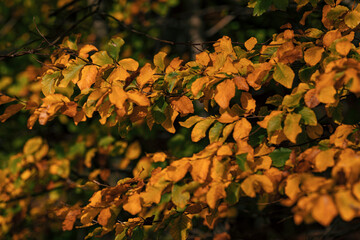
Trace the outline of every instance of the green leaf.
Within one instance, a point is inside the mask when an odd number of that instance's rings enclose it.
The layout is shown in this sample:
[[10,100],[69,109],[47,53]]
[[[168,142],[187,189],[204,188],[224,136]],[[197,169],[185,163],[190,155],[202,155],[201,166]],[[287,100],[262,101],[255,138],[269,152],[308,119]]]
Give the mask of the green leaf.
[[143,227],[142,227],[136,226],[138,227],[135,227],[132,233],[131,239],[134,240],[143,240],[144,238],[144,231]]
[[55,72],[48,74],[44,75],[41,82],[42,87],[42,91],[45,96],[50,95],[48,94],[53,94],[55,91],[55,86],[57,83],[61,75],[60,71],[55,71]]
[[249,169],[247,165],[247,153],[242,153],[244,154],[236,155],[236,162],[241,170],[244,171],[245,171]]
[[282,105],[290,108],[293,107],[297,106],[300,102],[300,101],[302,98],[304,94],[300,92],[300,93],[293,94],[289,95],[286,95],[283,100]]
[[181,214],[171,222],[168,227],[170,228],[169,231],[174,240],[186,240],[187,238],[188,233],[187,232],[191,227],[191,219],[185,215],[183,214]]
[[305,82],[309,82],[312,75],[318,68],[319,67],[315,65],[315,66],[310,67],[306,66],[299,70],[298,74],[299,76],[300,81]]
[[289,0],[273,0],[273,3],[274,5],[277,9],[285,11],[287,9],[289,2]]
[[267,97],[266,104],[270,104],[278,107],[279,106],[282,104],[283,98],[281,95],[277,94],[273,96],[270,96],[268,99]]
[[181,186],[174,184],[172,190],[172,195],[171,193],[172,199],[172,201],[177,207],[182,208],[186,207],[187,204],[189,199],[190,199],[190,194],[187,190],[186,192],[187,185]]
[[217,122],[210,128],[209,133],[209,138],[210,144],[218,141],[220,137],[222,131],[224,127],[224,124],[220,123],[221,122]]
[[80,71],[84,66],[86,63],[82,60],[78,58],[77,59],[71,60],[68,67],[62,71],[63,79],[61,79],[58,85],[58,87],[64,88],[67,87],[70,81],[76,83],[79,81],[79,77]]
[[119,55],[121,48],[124,44],[125,43],[123,39],[119,37],[114,37],[107,43],[106,50],[109,55],[116,61],[120,60],[119,59]]
[[157,99],[151,110],[152,115],[154,118],[155,122],[159,124],[163,123],[166,119],[165,111],[168,105],[168,103],[166,102],[164,97],[161,97]]
[[357,27],[360,23],[360,12],[359,12],[355,10],[354,10],[350,12],[345,16],[344,21],[345,19],[345,23],[348,27],[352,28],[352,29]]
[[100,51],[98,52],[97,52],[91,56],[92,62],[97,65],[102,66],[106,65],[107,64],[113,64],[114,62],[112,58],[108,55],[106,51]]
[[303,107],[298,113],[302,116],[302,118],[304,121],[305,125],[316,126],[317,124],[317,119],[315,114],[313,110],[307,107]]
[[282,128],[282,124],[281,126],[283,115],[283,113],[280,113],[280,114],[273,116],[269,121],[267,126],[267,130],[268,136],[270,136],[277,130],[283,129]]
[[161,52],[157,53],[154,57],[153,62],[154,60],[154,64],[160,71],[164,71],[165,67],[165,65],[164,60],[167,54],[164,52]]
[[292,69],[288,66],[280,62],[276,64],[273,76],[274,80],[276,81],[287,88],[291,89],[295,75]]
[[178,83],[179,78],[176,76],[180,75],[176,72],[172,72],[168,74],[165,77],[165,83],[166,81],[168,85],[168,89],[169,93],[172,93],[173,90],[176,85],[177,81]]
[[281,149],[276,149],[271,153],[269,155],[272,160],[272,165],[275,167],[282,167],[286,164],[285,163],[289,158],[292,151],[291,149],[285,148],[279,148]]
[[340,5],[336,6],[335,8],[331,8],[331,9],[327,14],[327,18],[331,20],[338,20],[338,18],[342,16],[344,14],[349,10],[347,7]]
[[253,15],[254,16],[259,16],[266,12],[268,10],[272,3],[272,1],[268,0],[257,0],[254,8]]
[[241,184],[233,182],[226,188],[226,201],[231,205],[235,204],[239,201],[240,197],[240,188]]
[[115,141],[115,140],[113,136],[104,136],[106,137],[102,137],[99,141],[98,143],[99,147],[106,147]]

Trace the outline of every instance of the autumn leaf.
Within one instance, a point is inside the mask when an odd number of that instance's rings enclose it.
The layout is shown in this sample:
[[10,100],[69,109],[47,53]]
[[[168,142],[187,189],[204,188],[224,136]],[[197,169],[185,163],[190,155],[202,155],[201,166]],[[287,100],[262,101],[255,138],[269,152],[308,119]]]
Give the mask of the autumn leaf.
[[8,106],[5,110],[1,116],[0,114],[0,122],[4,122],[9,118],[14,115],[22,109],[24,108],[24,105],[20,103],[16,103],[18,104],[13,104]]
[[301,192],[300,186],[301,180],[301,175],[297,174],[291,174],[286,180],[285,193],[291,200],[295,200],[299,195]]
[[247,114],[250,114],[254,112],[256,107],[256,101],[253,99],[251,94],[246,92],[243,92],[241,95],[240,100],[242,108],[245,109]]
[[333,219],[338,215],[338,211],[332,197],[326,194],[319,197],[316,202],[312,210],[312,215],[317,222],[324,226],[329,226]]
[[291,142],[296,143],[296,139],[298,135],[298,134],[302,132],[302,130],[299,124],[300,121],[302,117],[300,114],[292,113],[291,113],[287,115],[284,122],[284,132],[286,136]]
[[165,67],[165,65],[164,60],[167,54],[164,52],[161,52],[157,53],[154,57],[154,64],[160,71],[164,71]]
[[257,43],[257,39],[254,37],[249,38],[245,43],[244,42],[245,48],[249,51],[251,51]]
[[126,211],[133,215],[135,215],[139,213],[142,209],[140,195],[137,193],[135,193],[128,197],[127,201],[124,203],[123,208]]
[[320,47],[314,46],[316,47],[312,47],[306,50],[304,54],[304,58],[305,62],[311,66],[315,66],[318,62],[319,63],[322,57],[324,50],[322,47]]
[[222,199],[226,197],[225,185],[221,182],[213,182],[210,186],[210,188],[206,195],[206,201],[211,209],[213,209],[215,208],[218,201],[218,200]]
[[126,58],[124,59],[123,59],[118,62],[119,66],[120,66],[124,69],[130,71],[136,71],[138,69],[139,65],[139,63],[133,59],[131,58]]
[[4,95],[0,93],[0,105],[3,104],[11,102],[16,100],[16,98],[11,97]]
[[23,150],[24,154],[29,155],[34,153],[39,150],[43,143],[43,141],[41,137],[36,137],[29,139],[25,144]]
[[208,54],[209,53],[203,52],[202,52],[196,55],[196,61],[197,63],[202,65],[206,67],[209,63],[210,62],[210,58]]
[[353,29],[357,27],[360,23],[360,12],[355,10],[354,10],[347,13],[344,19],[345,24],[349,27]]
[[58,87],[66,88],[71,80],[75,85],[79,80],[80,78],[80,72],[86,63],[82,60],[78,58],[73,60],[72,59],[69,63],[69,66],[61,72],[63,76],[63,79],[60,80],[58,86]]
[[310,89],[309,92],[308,90],[304,96],[304,100],[307,107],[312,108],[316,107],[320,102],[317,98],[316,95],[316,90],[314,89]]
[[191,219],[187,216],[183,214],[181,214],[171,222],[168,226],[170,228],[169,231],[174,240],[186,240],[188,235],[188,229],[190,229],[192,224],[191,223]]
[[150,102],[148,98],[143,94],[137,91],[131,91],[133,90],[126,92],[126,94],[129,100],[135,103],[140,106],[149,106],[150,104]]
[[292,69],[288,66],[282,63],[277,63],[275,67],[275,68],[273,76],[274,80],[276,81],[287,88],[291,88],[292,86],[295,75]]
[[191,138],[193,142],[197,142],[199,141],[206,136],[206,132],[211,125],[215,120],[214,118],[208,118],[206,119],[201,121],[195,124],[195,125],[191,133]]
[[190,113],[193,113],[194,111],[193,103],[192,102],[187,96],[183,95],[183,96],[175,98],[170,99],[170,103],[173,109],[177,111],[183,116],[184,116]]
[[108,55],[106,51],[99,51],[95,53],[94,53],[91,57],[93,63],[100,66],[104,66],[109,64],[109,65],[114,63],[114,60]]
[[335,193],[335,202],[338,209],[340,215],[342,219],[346,221],[350,221],[354,218],[358,216],[359,216],[360,202],[355,199],[352,195],[350,191],[351,190],[341,190]]
[[161,126],[166,130],[171,133],[175,133],[176,131],[174,124],[175,120],[179,114],[180,113],[175,110],[173,110],[169,105],[165,110],[165,121],[161,123]]
[[347,56],[350,51],[352,47],[352,46],[351,42],[347,40],[342,40],[344,41],[339,41],[335,44],[335,48],[338,53],[344,56]]
[[84,67],[83,68],[81,71],[81,77],[79,81],[77,81],[77,85],[79,86],[80,90],[87,89],[85,88],[90,88],[93,83],[95,83],[97,74],[98,72],[98,67],[93,65],[88,65]]
[[323,172],[324,171],[329,167],[330,167],[334,166],[335,162],[334,160],[334,156],[336,152],[336,150],[332,149],[327,149],[329,150],[322,151],[318,154],[316,155],[315,160],[315,164],[316,168],[319,172]]
[[109,98],[110,102],[114,104],[117,108],[122,109],[124,108],[124,104],[126,100],[128,97],[127,93],[124,91],[122,87],[116,85],[112,87],[111,92],[109,95]]
[[196,181],[200,183],[204,183],[206,179],[208,174],[211,161],[209,158],[205,158],[203,159],[194,159],[194,160],[190,162],[192,167],[190,170],[190,173],[195,182]]
[[116,61],[118,60],[121,47],[125,44],[123,43],[125,43],[123,39],[119,37],[112,37],[108,43],[107,42],[106,49],[107,53]]
[[259,175],[255,174],[256,175],[251,175],[244,180],[241,184],[241,188],[247,196],[251,197],[255,197],[257,192],[258,193],[262,190],[268,193],[271,193],[274,189],[273,184],[269,178],[267,176],[263,175]]
[[140,73],[139,75],[136,79],[137,83],[138,83],[140,88],[142,88],[148,83],[152,83],[153,81],[153,76],[155,72],[156,71],[152,69],[150,64],[148,63],[147,63],[140,69]]
[[71,231],[73,228],[75,222],[78,216],[81,212],[81,209],[76,209],[70,210],[67,214],[65,219],[62,224],[62,230],[65,231]]
[[248,137],[250,132],[252,128],[252,127],[250,123],[246,118],[241,118],[243,119],[238,120],[235,125],[234,127],[233,136],[234,140],[237,141],[244,139]]

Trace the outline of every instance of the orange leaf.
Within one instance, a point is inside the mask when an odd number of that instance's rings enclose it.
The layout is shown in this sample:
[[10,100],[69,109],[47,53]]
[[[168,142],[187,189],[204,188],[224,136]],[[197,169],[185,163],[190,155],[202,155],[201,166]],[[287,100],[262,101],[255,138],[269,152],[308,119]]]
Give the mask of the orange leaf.
[[110,207],[108,207],[104,209],[100,211],[100,212],[97,219],[99,224],[103,226],[106,226],[107,225],[109,220],[111,217],[111,212]]
[[133,215],[135,215],[139,213],[142,209],[140,197],[140,194],[136,193],[135,193],[128,197],[128,198],[126,202],[123,206],[123,209]]
[[315,66],[320,61],[322,57],[322,54],[324,51],[325,50],[321,47],[314,46],[316,47],[312,47],[306,50],[304,54],[304,58],[305,62],[311,66]]
[[148,98],[143,94],[137,91],[129,90],[131,91],[126,92],[127,95],[129,99],[137,104],[137,105],[142,106],[149,106],[150,104],[150,102]]
[[24,106],[24,105],[19,103],[17,104],[13,104],[7,107],[2,115],[0,115],[0,122],[4,122],[9,118],[18,112],[25,107]]
[[206,179],[208,174],[211,161],[209,158],[206,158],[202,159],[195,159],[190,162],[192,166],[191,170],[190,171],[192,178],[196,181],[200,183],[204,183]]
[[284,122],[284,133],[289,140],[294,143],[296,143],[296,139],[298,134],[302,132],[302,130],[299,124],[300,121],[302,116],[299,114],[293,113],[291,113],[287,115]]
[[335,40],[341,38],[342,36],[339,30],[331,30],[333,31],[329,31],[324,35],[323,40],[323,45],[328,48]]
[[251,124],[250,123],[246,118],[241,118],[243,119],[238,120],[235,125],[234,127],[233,136],[234,140],[237,141],[242,140],[248,137],[250,132],[252,128]]
[[243,109],[245,109],[247,114],[250,114],[254,112],[256,107],[256,101],[253,99],[251,94],[246,92],[242,92],[240,99],[241,105]]
[[257,193],[263,190],[268,193],[272,193],[274,189],[273,184],[269,178],[270,177],[268,177],[264,175],[260,175],[254,174],[256,175],[251,175],[244,180],[241,184],[241,188],[247,196],[251,197],[255,197]]
[[11,102],[16,100],[17,99],[1,94],[0,92],[0,105],[3,104]]
[[154,70],[152,69],[150,64],[148,63],[147,63],[141,68],[140,73],[136,80],[139,85],[140,88],[142,88],[145,84],[154,82],[153,81],[153,76],[155,72],[155,68]]
[[206,201],[211,209],[214,209],[218,200],[226,197],[226,193],[224,184],[221,182],[213,182],[211,185],[209,190],[206,195]]
[[301,175],[295,174],[291,174],[286,180],[285,193],[291,200],[295,200],[297,197],[301,192],[299,186],[301,182]]
[[310,89],[309,92],[308,90],[304,96],[304,100],[307,107],[312,108],[316,107],[320,102],[319,101],[316,96],[316,90],[314,89]]
[[210,57],[209,57],[208,53],[204,52],[202,52],[196,55],[196,61],[199,65],[200,64],[204,66],[207,66],[208,65],[210,61]]
[[110,95],[109,93],[109,98],[110,102],[114,104],[118,109],[124,109],[124,104],[127,98],[128,98],[127,94],[123,89],[122,87],[115,85],[116,86],[112,86],[111,91]]
[[201,91],[204,86],[205,83],[209,82],[209,77],[205,76],[200,78],[199,78],[195,80],[191,86],[191,91],[194,97],[196,97],[200,91]]
[[98,72],[98,67],[94,65],[88,65],[84,67],[83,68],[81,71],[81,77],[77,84],[81,90],[88,88],[90,88],[93,83],[95,83],[97,74]]
[[206,132],[207,130],[215,120],[216,119],[210,118],[208,118],[204,120],[197,123],[194,127],[191,133],[191,138],[193,142],[197,142],[199,141],[206,136]]
[[169,105],[165,110],[165,114],[166,118],[165,120],[161,125],[164,129],[171,133],[175,133],[176,131],[175,127],[174,126],[174,122],[176,118],[179,114],[180,113],[175,110],[173,110]]
[[339,192],[335,193],[335,201],[340,215],[342,219],[346,221],[350,221],[354,218],[358,216],[359,216],[360,202],[355,199],[352,195],[350,191],[351,190],[340,190]]
[[65,231],[70,231],[74,228],[73,227],[78,215],[80,215],[81,211],[81,209],[73,209],[68,212],[63,223],[62,224],[62,230]]
[[226,109],[229,105],[230,101],[235,95],[235,86],[234,81],[228,79],[224,81],[217,85],[214,99],[221,108]]
[[323,172],[324,171],[329,167],[335,166],[333,165],[335,164],[334,157],[336,150],[334,149],[327,149],[329,150],[321,151],[315,158],[315,164],[316,168],[319,172]]
[[314,219],[322,225],[325,226],[329,226],[332,221],[338,214],[338,212],[335,204],[331,196],[327,195],[321,195],[317,200],[312,210],[312,215]]
[[244,42],[245,48],[249,51],[250,51],[254,48],[257,43],[257,39],[254,37],[249,38],[245,43]]
[[179,160],[172,162],[170,166],[167,167],[165,171],[166,171],[165,179],[169,181],[176,182],[177,182],[184,178],[186,174],[191,166],[191,165],[187,159],[185,160]]
[[193,103],[192,102],[187,96],[183,95],[184,96],[173,98],[171,98],[170,101],[172,108],[177,111],[180,112],[181,115],[184,116],[190,113],[193,113],[194,111]]
[[352,45],[350,41],[344,40],[346,41],[340,41],[336,43],[335,47],[337,52],[344,56],[347,56],[349,52],[351,49]]
[[247,83],[245,78],[240,76],[235,76],[237,77],[233,77],[235,78],[233,79],[236,86],[238,90],[249,91],[249,85]]
[[138,69],[139,65],[139,63],[133,59],[129,58],[125,58],[127,59],[123,59],[118,62],[118,64],[126,70],[131,71],[136,71]]

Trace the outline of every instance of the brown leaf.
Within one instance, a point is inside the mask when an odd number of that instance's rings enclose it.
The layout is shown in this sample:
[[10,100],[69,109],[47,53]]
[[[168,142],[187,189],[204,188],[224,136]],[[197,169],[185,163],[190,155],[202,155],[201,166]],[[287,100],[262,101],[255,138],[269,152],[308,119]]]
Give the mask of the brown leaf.
[[73,228],[75,222],[77,218],[77,216],[81,214],[81,209],[73,209],[68,212],[65,219],[62,224],[62,230],[65,231],[71,231]]
[[304,100],[307,107],[312,108],[316,107],[320,102],[317,98],[316,95],[316,90],[314,89],[310,89],[309,92],[308,90],[304,96]]
[[109,206],[108,208],[106,208],[100,211],[100,212],[97,219],[99,224],[103,226],[106,226],[108,222],[108,221],[111,217],[111,211]]
[[0,122],[4,122],[9,118],[18,112],[25,107],[24,106],[24,105],[20,103],[16,104],[13,104],[7,107],[2,115],[0,115]]

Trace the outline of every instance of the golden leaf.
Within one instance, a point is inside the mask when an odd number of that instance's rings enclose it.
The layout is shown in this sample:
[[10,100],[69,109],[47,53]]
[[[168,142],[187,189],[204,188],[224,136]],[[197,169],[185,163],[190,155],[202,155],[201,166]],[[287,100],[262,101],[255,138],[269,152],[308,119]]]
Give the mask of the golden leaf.
[[139,65],[139,63],[133,59],[131,58],[126,58],[121,60],[117,63],[126,70],[131,71],[136,71],[138,69]]
[[90,56],[89,55],[88,53],[92,51],[98,51],[98,50],[95,46],[87,44],[83,46],[79,51],[79,58],[83,58],[86,59]]
[[154,70],[152,69],[150,64],[148,63],[147,63],[140,69],[140,73],[136,80],[139,85],[140,88],[143,88],[144,85],[148,83],[152,83],[153,81],[153,76],[155,72],[155,68]]
[[245,109],[247,114],[250,114],[254,112],[256,107],[256,101],[253,99],[251,94],[246,92],[242,92],[240,99],[241,105],[243,109]]
[[304,58],[305,62],[311,66],[315,66],[320,61],[322,57],[322,53],[324,52],[324,48],[315,46],[316,47],[312,47],[306,50],[304,54]]
[[316,202],[313,208],[312,209],[312,215],[314,219],[322,225],[325,226],[329,226],[332,221],[338,214],[338,212],[335,204],[331,196],[330,196],[326,194],[319,197]]
[[336,51],[342,55],[345,56],[347,56],[350,51],[352,47],[352,45],[350,41],[344,40],[345,41],[340,41],[335,44]]
[[142,209],[140,197],[140,194],[139,194],[135,192],[135,193],[128,197],[127,201],[124,203],[123,208],[126,211],[133,215],[135,215],[139,213]]
[[357,27],[360,23],[360,12],[355,10],[348,12],[344,19],[346,25],[349,27],[353,29]]
[[301,192],[301,191],[299,187],[301,180],[301,175],[297,174],[291,174],[286,180],[285,193],[291,200],[295,200]]
[[127,94],[123,89],[122,87],[115,85],[113,86],[112,87],[111,92],[109,95],[109,99],[111,103],[115,105],[118,109],[124,109],[124,104],[127,98],[128,98]]
[[250,51],[254,48],[257,43],[257,39],[254,37],[249,38],[245,43],[244,42],[245,48],[249,51]]
[[220,107],[224,109],[228,108],[230,101],[235,95],[235,85],[233,80],[227,79],[226,80],[217,85],[214,99]]
[[228,143],[227,145],[224,145],[219,148],[217,152],[217,155],[220,156],[229,156],[233,154],[233,152],[231,146],[230,147]]
[[335,193],[335,201],[340,215],[342,219],[346,221],[350,221],[354,218],[360,215],[360,210],[359,212],[360,206],[360,202],[355,199],[352,195],[350,191],[351,190],[341,190]]
[[334,166],[335,162],[334,160],[334,156],[337,151],[334,149],[327,149],[329,150],[321,151],[315,158],[315,164],[316,168],[319,172],[323,172],[324,171],[329,167],[330,167]]
[[204,183],[206,179],[208,174],[211,161],[209,158],[206,158],[202,159],[195,159],[191,161],[190,162],[192,166],[191,170],[190,168],[190,173],[195,182],[196,181],[200,183]]
[[149,106],[150,104],[150,102],[148,98],[143,94],[137,91],[131,90],[127,92],[126,93],[129,99],[130,100],[140,106]]
[[184,178],[189,169],[190,169],[191,165],[187,159],[183,159],[185,160],[179,160],[172,162],[170,166],[166,167],[165,172],[166,173],[165,178],[166,180],[174,182],[177,182]]
[[312,108],[316,107],[320,102],[317,98],[316,95],[316,90],[314,89],[310,89],[309,92],[308,90],[304,96],[304,100],[307,107]]
[[101,210],[101,208],[97,208],[89,207],[85,209],[84,209],[81,216],[80,220],[83,225],[91,224],[93,220],[98,214]]
[[250,132],[252,128],[251,123],[245,118],[241,118],[241,119],[237,121],[234,127],[233,136],[234,140],[237,141],[242,140],[248,137]]
[[180,112],[181,115],[184,116],[190,113],[193,113],[194,111],[193,103],[192,102],[187,96],[183,95],[184,96],[173,98],[170,101],[170,102],[173,109],[179,112]]
[[259,158],[256,158],[255,161],[255,165],[254,172],[255,172],[259,170],[266,170],[270,169],[272,162],[272,161],[271,157],[267,156],[263,156]]
[[196,61],[199,65],[200,64],[204,66],[207,66],[209,64],[210,60],[210,58],[207,52],[202,52],[196,55]]
[[294,143],[296,143],[296,139],[298,134],[302,132],[302,130],[300,126],[299,127],[299,123],[301,119],[301,114],[291,113],[287,115],[284,122],[284,133],[289,140]]
[[210,188],[206,195],[206,201],[210,208],[213,209],[216,207],[216,204],[218,200],[226,197],[226,193],[224,183],[220,182],[213,182],[212,184],[211,182]]
[[105,226],[107,225],[109,220],[111,217],[111,212],[110,207],[108,207],[106,208],[101,210],[98,216],[97,220],[100,225]]
[[251,197],[255,197],[257,192],[258,193],[262,191],[261,190],[265,191],[266,193],[270,193],[274,191],[273,183],[271,181],[268,176],[253,174],[255,175],[251,175],[244,180],[241,184],[241,188],[247,196]]
[[135,141],[129,145],[126,151],[125,156],[127,159],[132,160],[139,158],[141,154],[141,146],[139,142],[140,141]]
[[39,150],[43,143],[43,141],[41,137],[36,137],[29,139],[25,144],[23,149],[23,153],[26,155],[32,154]]
[[199,122],[205,119],[206,118],[202,117],[195,115],[196,116],[192,116],[188,118],[185,122],[179,122],[180,125],[186,128],[190,128],[191,127],[198,122]]
[[131,75],[121,66],[116,66],[118,67],[114,68],[107,79],[108,82],[111,83],[115,82],[116,81],[125,81]]
[[340,31],[336,29],[336,30],[329,31],[324,35],[323,40],[323,45],[328,48],[335,40],[341,38],[342,36]]
[[212,118],[208,118],[206,119],[201,121],[195,124],[195,125],[191,133],[191,138],[193,142],[197,142],[199,141],[206,136],[206,132],[211,125],[211,124],[216,120]]
[[195,80],[191,86],[191,91],[194,97],[198,96],[199,93],[207,82],[209,82],[209,77],[205,76],[200,78],[199,78]]
[[293,71],[289,66],[279,62],[279,63],[276,64],[273,76],[274,80],[276,81],[287,88],[291,88],[293,83],[293,78],[294,80],[295,75]]
[[164,52],[161,52],[157,53],[154,57],[154,65],[161,71],[163,71],[165,68],[164,60],[167,54]]
[[263,128],[267,129],[269,121],[270,121],[270,119],[280,114],[282,114],[282,111],[275,111],[277,110],[273,111],[268,115],[261,121],[257,122],[258,125]]
[[94,65],[85,65],[81,71],[81,77],[79,81],[77,81],[77,84],[80,90],[86,89],[91,87],[92,84],[95,83],[97,74],[98,72],[98,67]]
[[175,110],[173,110],[169,105],[165,110],[165,114],[166,118],[165,120],[161,125],[164,129],[171,133],[175,133],[176,131],[175,127],[174,126],[174,122],[176,118],[179,114],[180,113]]

